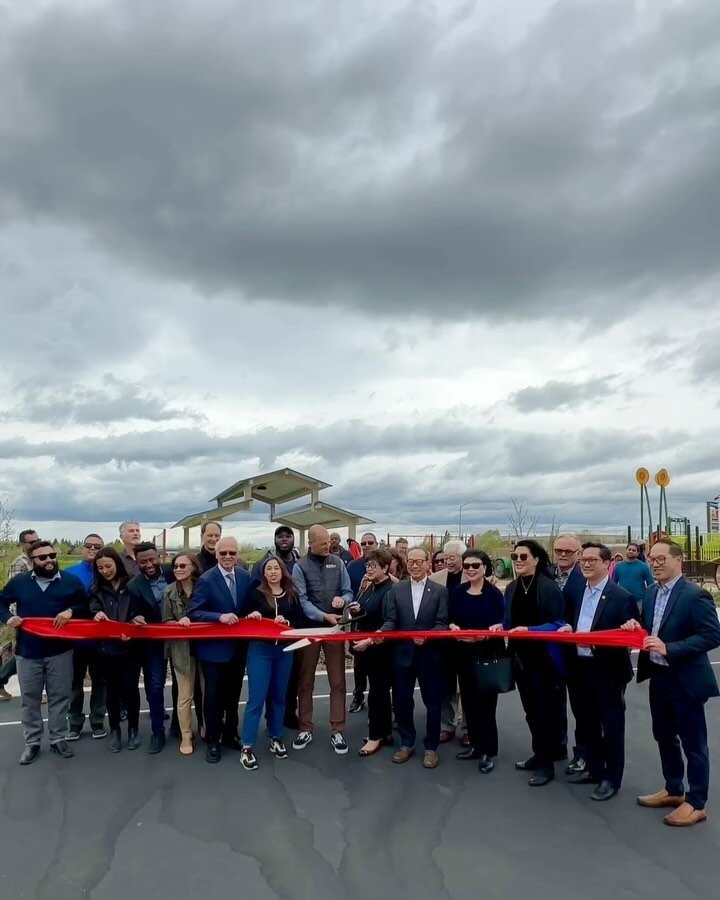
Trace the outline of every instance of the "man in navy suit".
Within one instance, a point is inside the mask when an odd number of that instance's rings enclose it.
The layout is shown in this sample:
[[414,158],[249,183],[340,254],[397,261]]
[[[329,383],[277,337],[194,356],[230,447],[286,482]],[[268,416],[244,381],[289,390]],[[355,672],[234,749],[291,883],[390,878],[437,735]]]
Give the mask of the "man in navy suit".
[[[135,561],[139,573],[128,582],[128,593],[131,599],[134,623],[140,625],[162,623],[161,604],[163,595],[167,587],[175,578],[170,565],[160,563],[156,547],[152,542],[141,542],[134,547]],[[165,745],[164,714],[164,692],[167,669],[167,661],[164,651],[164,641],[141,641],[137,649],[141,659],[146,696],[150,712],[152,734],[147,753],[152,754],[161,752]]]
[[[224,639],[200,640],[196,642],[196,656],[201,662],[205,681],[204,708],[207,747],[206,760],[210,763],[217,763],[220,759],[221,722],[223,746],[241,750],[242,746],[238,732],[239,717],[238,709],[247,658],[247,641],[230,638]],[[234,625],[245,615],[250,592],[251,578],[247,571],[238,565],[238,543],[233,537],[223,537],[216,545],[217,565],[206,572],[198,579],[188,612],[191,621]]]
[[[620,789],[624,768],[625,720],[625,689],[633,674],[629,649],[568,645],[566,649],[567,680],[570,697],[574,700],[573,710],[576,717],[577,729],[585,738],[586,769],[569,774],[568,781],[575,784],[597,784],[590,798],[600,802],[610,799]],[[635,614],[636,605],[631,595],[609,579],[609,567],[612,556],[610,549],[601,543],[587,542],[582,545],[579,565],[585,580],[585,586],[580,600],[569,603],[566,615],[569,623],[558,630],[584,632],[619,628]]]
[[[678,545],[666,540],[656,542],[649,552],[648,561],[658,584],[647,590],[642,606],[641,625],[633,618],[622,626],[629,631],[642,627],[649,633],[638,661],[638,682],[650,679],[649,694],[654,739],[658,742],[665,788],[653,794],[638,797],[639,805],[652,808],[675,807],[663,820],[671,826],[691,826],[705,820],[710,771],[704,703],[711,697],[719,695],[718,685],[707,655],[709,651],[720,646],[720,625],[712,597],[707,591],[688,581],[682,575],[683,552]],[[688,791],[684,790],[685,768],[682,751],[687,762]]]
[[[419,682],[422,698],[426,708],[426,732],[424,742],[425,751],[423,765],[427,768],[435,768],[439,761],[437,750],[440,741],[441,709],[445,686],[442,654],[438,645],[419,639],[397,641],[394,653],[395,714],[401,739],[401,746],[392,758],[395,763],[405,763],[414,752],[416,733],[414,722],[414,692],[416,681]],[[447,630],[448,625],[448,593],[446,588],[428,580],[430,564],[428,553],[422,548],[413,548],[408,552],[407,563],[410,578],[395,585],[388,594],[384,623],[379,631]]]
[[[553,548],[556,571],[555,580],[562,591],[566,606],[565,620],[570,623],[572,611],[582,600],[585,589],[586,580],[578,564],[582,546],[576,534],[564,533],[557,536]],[[565,771],[569,775],[586,771],[586,740],[582,728],[582,716],[578,710],[579,699],[575,697],[571,685],[567,685],[567,693],[564,685],[558,695],[558,717],[561,727],[556,756],[558,760],[567,758],[568,727],[567,716],[567,700],[569,695],[570,704],[576,723],[573,756]]]

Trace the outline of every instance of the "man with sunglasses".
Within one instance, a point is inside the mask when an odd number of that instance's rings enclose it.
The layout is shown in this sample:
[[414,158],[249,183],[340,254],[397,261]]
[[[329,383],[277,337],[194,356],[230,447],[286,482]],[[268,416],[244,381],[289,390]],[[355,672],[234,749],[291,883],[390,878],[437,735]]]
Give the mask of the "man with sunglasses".
[[[215,764],[221,759],[220,744],[240,752],[243,746],[238,733],[239,716],[238,709],[246,665],[248,641],[233,638],[195,641],[196,657],[200,662],[205,680],[204,697],[204,711],[206,734],[206,762]],[[198,579],[188,610],[190,621],[233,625],[246,615],[252,578],[238,563],[239,554],[237,541],[232,537],[223,537],[216,544],[217,565],[205,573]]]
[[[55,628],[61,629],[71,618],[87,618],[89,614],[88,598],[81,581],[75,576],[59,570],[56,553],[50,543],[38,540],[28,548],[33,571],[14,577],[0,593],[0,621],[18,629],[16,647],[17,667],[21,693],[25,749],[19,760],[21,765],[31,764],[38,757],[43,731],[41,704],[42,690],[46,689],[48,700],[48,730],[51,748],[61,758],[73,757],[73,753],[66,741],[68,730],[67,716],[72,684],[72,645],[61,639],[42,638],[26,633],[21,627],[25,617],[48,617],[53,619]],[[17,613],[11,614],[10,605],[15,604]]]
[[[104,719],[106,711],[106,690],[98,648],[94,642],[86,641],[78,643],[73,652],[73,676],[72,691],[68,715],[69,731],[67,737],[68,742],[79,740],[85,720],[84,707],[84,679],[89,674],[91,682],[89,722],[93,739],[103,739],[107,733],[104,727]],[[82,548],[82,560],[64,571],[79,578],[88,592],[94,577],[93,562],[97,553],[104,545],[103,539],[96,533],[91,533],[85,537]]]

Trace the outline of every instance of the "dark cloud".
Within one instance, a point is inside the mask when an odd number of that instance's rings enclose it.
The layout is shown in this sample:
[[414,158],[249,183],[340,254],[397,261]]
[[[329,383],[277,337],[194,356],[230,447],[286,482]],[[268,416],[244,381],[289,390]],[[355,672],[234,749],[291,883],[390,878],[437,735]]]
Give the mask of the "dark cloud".
[[589,314],[588,298],[621,311],[629,300],[710,288],[717,283],[716,235],[720,229],[720,120],[709,63],[718,53],[719,7],[713,0],[654,4],[652,13],[622,0],[556,3],[516,41],[493,45],[468,7],[446,14],[426,5],[381,5],[361,18],[329,0],[296,5],[283,17],[247,1],[229,13],[225,5],[117,2],[88,10],[52,8],[28,23],[3,29],[0,70],[6,101],[0,119],[0,204],[16,218],[39,218],[82,229],[121,264],[193,284],[206,296],[226,289],[245,297],[309,304],[351,304],[389,314],[403,310],[506,316],[525,310],[557,315],[560,310]]
[[614,386],[615,378],[614,374],[581,382],[551,381],[539,387],[528,387],[515,392],[508,398],[510,403],[521,413],[525,413],[568,409],[577,407],[589,401],[600,402]]

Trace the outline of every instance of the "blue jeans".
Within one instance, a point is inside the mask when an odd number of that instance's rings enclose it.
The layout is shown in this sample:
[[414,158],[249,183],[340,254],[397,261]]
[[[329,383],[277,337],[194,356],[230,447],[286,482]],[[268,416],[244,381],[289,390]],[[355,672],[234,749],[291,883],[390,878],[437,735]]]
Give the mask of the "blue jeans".
[[248,699],[243,720],[242,743],[246,746],[253,746],[257,740],[259,724],[264,705],[267,701],[268,731],[272,738],[282,739],[287,686],[290,676],[293,660],[292,653],[283,653],[284,644],[277,645],[268,641],[250,641],[247,660],[248,690]]
[[164,655],[164,646],[162,642],[157,642],[160,646],[154,646],[154,641],[148,641],[142,656],[142,667],[145,691],[150,713],[152,734],[157,735],[164,734],[164,691],[167,669],[167,661]]

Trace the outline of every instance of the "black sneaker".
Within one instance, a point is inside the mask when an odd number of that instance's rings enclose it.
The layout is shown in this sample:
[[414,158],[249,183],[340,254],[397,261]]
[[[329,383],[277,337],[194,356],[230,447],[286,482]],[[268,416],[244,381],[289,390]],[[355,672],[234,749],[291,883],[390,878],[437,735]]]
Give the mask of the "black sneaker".
[[344,755],[348,753],[348,745],[341,733],[332,734],[330,741],[332,747],[336,754],[340,755]]
[[366,703],[365,702],[364,695],[360,695],[358,698],[354,696],[348,710],[349,713],[357,713],[361,711],[365,708]]
[[270,753],[274,755],[279,759],[285,759],[289,756],[284,743],[281,739],[272,738],[270,742]]
[[65,740],[69,742],[74,742],[80,740],[80,732],[76,730],[72,729],[67,734]]
[[152,735],[147,750],[148,754],[156,754],[162,751],[164,748],[166,740],[164,732],[162,733]]
[[92,726],[91,731],[91,735],[93,739],[102,739],[106,737],[107,733],[103,726]]
[[301,731],[296,737],[292,744],[294,750],[301,750],[308,746],[313,740],[313,733],[306,731]]
[[241,751],[240,761],[244,769],[249,770],[256,770],[258,766],[257,760],[253,752],[251,747],[243,747]]
[[128,737],[127,750],[134,750],[140,747],[141,743],[139,738],[137,729],[128,729]]

